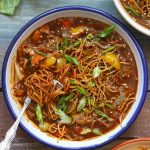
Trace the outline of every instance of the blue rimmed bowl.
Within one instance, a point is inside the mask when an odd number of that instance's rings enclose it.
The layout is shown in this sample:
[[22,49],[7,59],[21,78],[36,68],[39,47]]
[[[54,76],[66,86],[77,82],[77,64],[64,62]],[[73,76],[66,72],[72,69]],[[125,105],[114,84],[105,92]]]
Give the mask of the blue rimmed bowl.
[[50,147],[58,148],[63,149],[88,149],[100,147],[114,140],[119,136],[125,131],[126,131],[136,118],[140,111],[143,105],[145,98],[147,90],[148,80],[148,73],[146,61],[141,48],[135,39],[121,22],[109,14],[105,12],[93,8],[78,6],[69,6],[53,9],[41,14],[33,19],[24,26],[17,34],[12,41],[6,53],[3,64],[2,75],[2,81],[3,91],[6,103],[9,110],[14,119],[16,119],[21,109],[14,99],[11,93],[10,75],[11,71],[10,70],[13,58],[16,53],[16,51],[20,44],[37,28],[48,22],[57,18],[74,16],[83,17],[89,18],[101,21],[107,24],[116,24],[116,30],[126,41],[130,47],[134,55],[136,62],[138,70],[138,85],[137,89],[136,100],[129,112],[126,116],[122,123],[114,129],[108,133],[96,138],[88,139],[90,140],[79,141],[59,140],[56,138],[48,136],[46,133],[42,132],[31,122],[24,116],[20,124],[21,128],[25,130],[28,134],[38,141]]

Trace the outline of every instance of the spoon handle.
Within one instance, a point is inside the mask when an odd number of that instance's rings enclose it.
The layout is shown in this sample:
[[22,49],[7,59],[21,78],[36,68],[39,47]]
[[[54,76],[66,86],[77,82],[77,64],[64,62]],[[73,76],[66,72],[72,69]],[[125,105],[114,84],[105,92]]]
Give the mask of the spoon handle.
[[24,105],[20,113],[18,118],[17,119],[14,123],[12,127],[8,130],[5,136],[5,138],[0,144],[0,150],[9,150],[10,148],[11,143],[15,137],[18,126],[25,111],[29,104],[30,104],[31,100],[29,97],[26,97],[25,102],[24,100]]

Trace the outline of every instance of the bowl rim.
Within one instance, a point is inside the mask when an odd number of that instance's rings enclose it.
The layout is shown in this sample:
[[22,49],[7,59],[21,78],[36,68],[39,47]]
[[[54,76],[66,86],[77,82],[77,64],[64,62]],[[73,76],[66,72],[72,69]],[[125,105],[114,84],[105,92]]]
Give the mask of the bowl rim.
[[67,6],[59,7],[49,10],[37,16],[32,19],[20,29],[11,42],[7,50],[3,61],[2,72],[2,86],[4,98],[5,102],[10,113],[14,120],[16,120],[17,117],[13,110],[12,106],[11,108],[9,97],[7,92],[6,83],[6,71],[8,59],[13,47],[24,31],[28,28],[35,22],[46,16],[51,15],[58,12],[70,10],[74,10],[85,11],[95,13],[108,19],[112,21],[116,24],[120,26],[128,35],[136,47],[137,51],[138,50],[140,58],[141,58],[144,76],[144,83],[142,91],[143,91],[140,102],[139,101],[138,109],[135,110],[134,114],[130,120],[129,119],[128,125],[124,128],[121,129],[118,133],[114,135],[106,141],[100,144],[93,145],[89,146],[74,148],[69,148],[64,146],[55,145],[52,143],[47,142],[42,139],[34,134],[35,133],[30,132],[24,124],[20,123],[20,125],[19,126],[29,135],[34,139],[43,144],[49,147],[51,147],[57,149],[87,149],[94,149],[105,145],[113,141],[114,140],[127,130],[137,117],[144,103],[147,91],[148,85],[148,70],[146,60],[142,50],[140,46],[133,36],[127,29],[125,25],[117,19],[108,13],[105,12],[101,10],[85,6],[71,5],[72,6]]
[[127,12],[123,6],[122,5],[120,1],[121,0],[113,0],[114,3],[118,11],[121,15],[133,28],[142,33],[148,36],[150,36],[150,29],[149,29],[137,22],[133,19],[132,18]]
[[150,141],[150,138],[136,138],[138,139],[134,139],[126,141],[114,147],[112,150],[116,150],[121,147],[127,145],[131,143],[133,143],[141,141]]

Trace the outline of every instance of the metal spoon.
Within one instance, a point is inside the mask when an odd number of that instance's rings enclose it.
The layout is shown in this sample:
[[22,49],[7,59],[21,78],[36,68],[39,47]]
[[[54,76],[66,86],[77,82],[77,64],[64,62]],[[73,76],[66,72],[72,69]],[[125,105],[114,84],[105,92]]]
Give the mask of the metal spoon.
[[11,143],[15,137],[18,126],[24,113],[26,109],[29,105],[31,101],[32,100],[28,97],[27,96],[24,102],[24,104],[19,116],[13,125],[7,132],[5,136],[5,138],[0,144],[0,150],[9,150],[10,148]]

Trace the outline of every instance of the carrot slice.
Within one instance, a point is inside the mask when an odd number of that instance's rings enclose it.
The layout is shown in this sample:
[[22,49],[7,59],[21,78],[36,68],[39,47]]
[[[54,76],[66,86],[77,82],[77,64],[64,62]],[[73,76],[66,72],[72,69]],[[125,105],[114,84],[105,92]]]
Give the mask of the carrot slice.
[[36,54],[32,57],[31,62],[32,66],[38,63],[39,63],[39,61],[45,58],[45,57],[39,54]]

